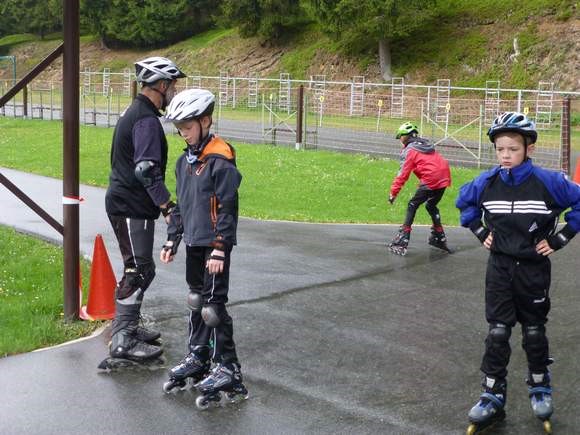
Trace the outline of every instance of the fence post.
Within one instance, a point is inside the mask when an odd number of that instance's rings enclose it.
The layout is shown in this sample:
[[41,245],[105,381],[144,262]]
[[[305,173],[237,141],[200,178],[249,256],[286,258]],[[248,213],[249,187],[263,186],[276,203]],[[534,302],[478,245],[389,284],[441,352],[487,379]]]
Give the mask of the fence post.
[[22,88],[23,93],[23,118],[27,118],[28,114],[28,85],[27,85]]
[[483,111],[483,107],[484,106],[480,105],[479,116],[479,125],[478,146],[478,169],[482,168],[481,167],[482,144],[483,120],[484,115]]
[[295,149],[299,151],[302,147],[303,127],[303,115],[304,93],[304,86],[300,85],[298,89],[297,113],[297,117],[296,122],[297,122],[296,133],[296,142]]
[[570,97],[565,97],[562,102],[561,129],[561,168],[566,174],[570,174],[570,153],[571,149],[570,122]]

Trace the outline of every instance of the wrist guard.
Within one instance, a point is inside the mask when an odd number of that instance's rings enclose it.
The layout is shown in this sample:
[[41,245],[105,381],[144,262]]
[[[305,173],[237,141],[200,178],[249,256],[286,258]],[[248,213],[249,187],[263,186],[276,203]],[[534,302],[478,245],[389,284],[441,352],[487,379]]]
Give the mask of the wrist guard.
[[572,238],[576,235],[575,231],[571,229],[569,225],[565,225],[560,232],[547,237],[547,241],[550,247],[555,251],[560,249],[567,245]]
[[479,240],[482,244],[484,243],[490,233],[489,229],[483,226],[480,220],[475,220],[469,224],[469,228],[472,232]]
[[[176,234],[174,235],[170,235],[169,234],[168,239],[162,248],[165,251],[171,251],[169,256],[173,256],[177,253],[179,245],[182,239],[182,235],[180,234]],[[173,242],[169,245],[168,242]]]

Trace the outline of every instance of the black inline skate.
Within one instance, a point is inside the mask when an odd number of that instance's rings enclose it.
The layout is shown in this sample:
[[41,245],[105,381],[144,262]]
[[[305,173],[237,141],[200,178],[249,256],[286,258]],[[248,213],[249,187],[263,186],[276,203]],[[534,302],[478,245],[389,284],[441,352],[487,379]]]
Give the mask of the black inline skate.
[[158,368],[163,365],[165,361],[161,357],[163,350],[161,347],[143,342],[135,338],[133,330],[123,330],[113,335],[111,342],[109,346],[110,352],[110,356],[104,359],[98,366],[99,369],[108,371],[123,368],[139,366],[153,368]]
[[441,231],[436,231],[435,227],[431,227],[431,234],[428,243],[432,246],[450,253],[452,252],[448,247],[445,233],[441,228]]
[[548,434],[552,434],[552,429],[550,419],[553,412],[552,393],[552,389],[550,385],[550,373],[528,373],[527,383],[529,387],[529,398],[530,396],[532,410],[535,416],[543,422],[544,431]]
[[500,380],[486,376],[483,383],[484,391],[481,395],[479,400],[468,413],[470,424],[467,429],[466,434],[471,435],[482,431],[499,421],[505,419],[505,406],[506,400],[507,384],[505,380]]
[[226,399],[231,402],[236,402],[248,398],[248,391],[242,382],[242,376],[239,364],[235,363],[218,363],[212,370],[210,375],[197,384],[195,386],[201,395],[196,400],[196,406],[202,410],[206,409],[211,405],[218,406],[221,401],[221,392],[224,392]]
[[188,354],[174,367],[169,372],[169,380],[163,384],[163,392],[168,393],[175,388],[183,389],[187,386],[188,378],[191,378],[194,384],[200,381],[210,372],[210,363],[209,356],[210,350],[209,346],[197,346]]
[[398,233],[388,245],[390,251],[397,255],[405,256],[406,255],[410,238],[410,231],[405,231],[404,226],[400,227],[400,228]]

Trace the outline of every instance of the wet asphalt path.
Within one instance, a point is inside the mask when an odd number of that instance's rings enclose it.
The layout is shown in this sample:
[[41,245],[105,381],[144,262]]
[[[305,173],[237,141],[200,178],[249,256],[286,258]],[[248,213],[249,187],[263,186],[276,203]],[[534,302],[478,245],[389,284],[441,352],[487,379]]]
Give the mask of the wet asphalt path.
[[[47,350],[0,359],[0,434],[63,434],[85,432],[100,434],[171,434],[200,433],[266,434],[335,433],[372,434],[461,434],[466,430],[466,413],[479,395],[479,365],[487,328],[484,318],[483,287],[486,253],[464,228],[448,228],[448,237],[457,252],[451,256],[427,246],[428,228],[416,227],[407,258],[387,254],[383,241],[395,234],[395,225],[322,225],[240,219],[239,245],[234,252],[231,274],[230,312],[234,320],[237,347],[251,398],[243,403],[201,412],[194,408],[195,393],[191,390],[167,395],[160,390],[168,368],[185,353],[186,315],[183,251],[172,265],[157,264],[157,277],[145,296],[144,311],[162,332],[167,362],[160,370],[127,370],[115,373],[99,373],[96,366],[106,353],[107,332],[95,338]],[[555,392],[554,433],[579,433],[578,399],[580,334],[578,323],[580,299],[577,277],[580,253],[580,241],[575,238],[566,249],[553,255],[552,310],[548,333],[556,363],[552,366]],[[526,371],[518,327],[512,335],[513,356],[510,366],[507,419],[494,434],[542,434],[540,423],[531,416],[524,379]],[[87,199],[81,207],[81,251],[91,256],[95,233],[102,233],[117,275],[121,269],[121,260],[103,208],[103,189],[81,186],[81,195]],[[61,221],[61,181],[2,169],[3,173]],[[21,205],[5,188],[0,187],[0,222],[58,242],[60,235]],[[158,221],[156,247],[163,243],[164,224]]]

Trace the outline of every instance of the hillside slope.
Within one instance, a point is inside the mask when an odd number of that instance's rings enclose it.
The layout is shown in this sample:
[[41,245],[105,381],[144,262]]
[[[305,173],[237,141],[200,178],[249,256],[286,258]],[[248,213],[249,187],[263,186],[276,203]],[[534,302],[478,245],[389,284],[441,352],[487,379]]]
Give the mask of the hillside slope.
[[[540,80],[554,82],[556,89],[580,91],[580,19],[574,16],[563,21],[550,14],[530,17],[523,24],[516,26],[506,21],[467,20],[463,22],[444,20],[393,46],[393,73],[413,84],[432,84],[439,78],[451,79],[452,86],[484,86],[486,80],[501,80],[501,87],[536,88]],[[294,79],[307,79],[312,75],[324,74],[327,80],[349,80],[356,75],[364,75],[367,82],[381,82],[376,55],[366,53],[348,56],[339,52],[335,41],[312,25],[280,46],[255,38],[242,39],[234,29],[213,30],[165,48],[151,51],[111,50],[104,47],[97,38],[89,36],[81,37],[81,70],[101,71],[105,66],[119,72],[132,65],[135,59],[151,55],[161,55],[173,58],[188,74],[218,75],[220,71],[228,71],[230,76],[245,76],[253,71],[260,77],[278,77],[280,72],[288,72]],[[21,76],[58,44],[58,40],[41,41],[23,37],[24,42],[6,38],[0,39],[0,54],[16,55],[19,76]],[[44,76],[60,78],[60,63],[56,63]],[[6,61],[0,64],[0,78],[8,78],[11,72]],[[515,56],[514,39],[520,54]]]

